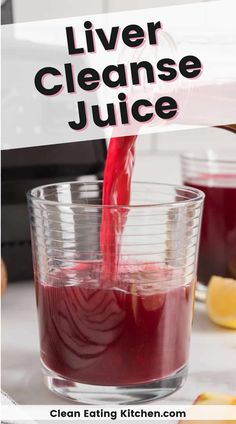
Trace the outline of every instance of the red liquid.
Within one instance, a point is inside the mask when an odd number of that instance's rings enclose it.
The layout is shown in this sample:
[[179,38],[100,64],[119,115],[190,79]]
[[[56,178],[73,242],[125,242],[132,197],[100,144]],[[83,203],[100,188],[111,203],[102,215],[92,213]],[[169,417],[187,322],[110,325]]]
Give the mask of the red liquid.
[[219,276],[236,278],[236,176],[230,176],[226,177],[221,175],[212,175],[210,180],[208,176],[190,181],[186,181],[185,184],[194,187],[203,191],[206,195],[204,205],[200,244],[198,267],[198,280],[206,285],[212,275],[219,275]]
[[[89,283],[71,286],[66,286],[66,274],[61,271],[57,276],[56,285],[37,284],[37,293],[41,343],[41,357],[45,365],[62,376],[82,383],[104,385],[126,385],[151,381],[167,376],[171,374],[186,364],[188,355],[192,308],[192,287],[177,287],[172,283],[166,291],[153,291],[148,294],[131,282],[132,274],[122,275],[122,282],[117,282],[118,289],[101,289]],[[161,270],[158,275],[160,279],[167,278],[173,271]],[[125,278],[130,276],[130,282]]]

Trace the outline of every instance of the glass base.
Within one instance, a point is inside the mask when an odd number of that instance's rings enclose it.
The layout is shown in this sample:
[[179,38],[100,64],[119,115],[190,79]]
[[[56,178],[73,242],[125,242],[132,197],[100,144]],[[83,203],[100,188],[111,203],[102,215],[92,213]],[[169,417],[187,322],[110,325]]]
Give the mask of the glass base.
[[178,370],[173,374],[165,378],[147,383],[125,386],[106,386],[82,384],[72,380],[66,379],[59,375],[51,371],[43,364],[42,366],[44,377],[44,381],[49,390],[58,395],[69,400],[83,404],[93,405],[106,404],[115,404],[119,405],[126,404],[135,404],[148,402],[165,397],[171,394],[181,388],[185,381],[187,376],[187,365]]
[[195,298],[197,301],[204,302],[206,301],[207,290],[207,286],[204,284],[198,281],[197,281],[195,293]]

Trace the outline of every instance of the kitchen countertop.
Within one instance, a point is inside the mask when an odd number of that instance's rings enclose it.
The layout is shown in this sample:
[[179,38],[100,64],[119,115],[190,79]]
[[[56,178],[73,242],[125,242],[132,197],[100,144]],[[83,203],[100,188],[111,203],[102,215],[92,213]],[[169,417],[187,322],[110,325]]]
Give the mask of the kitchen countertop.
[[[8,393],[17,403],[24,404],[72,404],[49,392],[43,383],[40,367],[37,320],[34,291],[34,286],[32,282],[9,284],[2,300],[2,389]],[[165,404],[186,404],[191,403],[203,391],[231,394],[236,394],[236,331],[224,329],[216,326],[207,319],[204,303],[196,303],[191,346],[189,376],[186,383],[182,389],[167,398],[154,402]]]

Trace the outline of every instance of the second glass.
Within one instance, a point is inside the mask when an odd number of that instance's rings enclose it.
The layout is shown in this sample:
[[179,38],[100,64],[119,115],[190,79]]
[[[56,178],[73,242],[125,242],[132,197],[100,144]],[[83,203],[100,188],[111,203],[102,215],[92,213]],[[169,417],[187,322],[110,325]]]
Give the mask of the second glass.
[[204,152],[186,153],[181,156],[183,184],[202,190],[205,194],[205,199],[202,224],[198,268],[198,279],[202,284],[207,285],[211,276],[216,275],[224,277],[228,277],[236,279],[236,150],[231,152],[224,151],[214,152],[210,150]]
[[[28,195],[31,223],[35,281],[40,334],[41,359],[45,382],[49,389],[69,399],[89,404],[110,403],[138,403],[166,396],[180,387],[186,379],[193,308],[193,296],[196,277],[196,263],[203,196],[199,190],[184,187],[159,184],[133,183],[131,190],[131,206],[105,206],[101,205],[102,182],[90,183],[73,182],[45,186],[33,189]],[[122,231],[118,234],[117,267],[112,281],[104,274],[104,258],[100,244],[100,233],[103,220],[110,219],[111,214],[113,222],[122,222]],[[115,247],[110,244],[106,248],[107,252]]]

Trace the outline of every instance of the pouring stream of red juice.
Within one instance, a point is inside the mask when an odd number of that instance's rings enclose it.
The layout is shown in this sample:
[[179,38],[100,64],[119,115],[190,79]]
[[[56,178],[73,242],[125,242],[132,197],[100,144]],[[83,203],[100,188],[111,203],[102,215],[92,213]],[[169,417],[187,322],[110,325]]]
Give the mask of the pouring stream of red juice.
[[[137,135],[118,138],[111,138],[109,145],[108,152],[104,174],[103,197],[102,201],[104,205],[109,205],[113,206],[117,205],[128,206],[130,201],[130,190],[131,180],[134,163],[135,144]],[[119,262],[119,246],[127,215],[127,209],[122,210],[121,208],[117,209],[104,208],[102,214],[102,219],[100,235],[100,240],[101,250],[103,254],[103,266],[102,273],[105,285],[109,282],[115,281]]]

